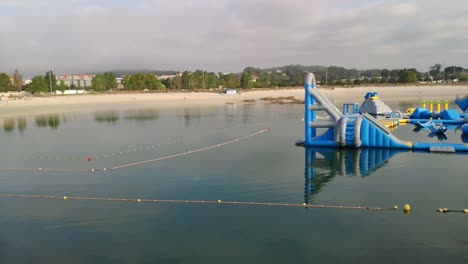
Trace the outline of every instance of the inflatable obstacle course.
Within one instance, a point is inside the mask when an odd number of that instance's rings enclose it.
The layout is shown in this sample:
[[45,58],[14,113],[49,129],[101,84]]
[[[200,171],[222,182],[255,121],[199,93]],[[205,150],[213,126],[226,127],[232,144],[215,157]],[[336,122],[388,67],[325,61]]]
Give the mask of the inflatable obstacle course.
[[[404,149],[435,152],[468,152],[468,145],[462,144],[419,142],[405,142],[395,137],[388,128],[371,115],[366,113],[346,115],[342,113],[324,96],[319,91],[316,86],[315,76],[311,73],[306,75],[305,88],[305,140],[297,142],[298,145],[321,147],[354,148],[368,147],[374,148]],[[328,116],[327,118],[317,119],[317,111],[324,111]],[[323,134],[317,136],[317,128],[326,129]],[[450,112],[445,115],[454,115]],[[420,111],[416,108],[414,112]]]

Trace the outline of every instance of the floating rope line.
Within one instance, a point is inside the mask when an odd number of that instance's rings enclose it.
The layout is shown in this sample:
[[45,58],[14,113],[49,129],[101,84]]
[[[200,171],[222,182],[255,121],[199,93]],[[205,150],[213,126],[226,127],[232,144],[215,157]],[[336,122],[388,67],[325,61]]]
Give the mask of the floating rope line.
[[45,171],[68,172],[89,172],[114,170],[126,168],[148,163],[156,162],[159,161],[178,157],[196,153],[213,149],[217,148],[231,144],[262,134],[271,130],[270,128],[266,128],[242,137],[214,145],[206,147],[175,154],[170,155],[152,159],[131,163],[116,166],[109,168],[96,169],[94,168],[89,169],[77,168],[78,169],[72,168],[0,168],[0,171]]
[[263,206],[286,207],[295,207],[314,208],[337,209],[363,210],[386,211],[393,211],[399,208],[395,206],[391,208],[377,207],[356,206],[334,205],[302,204],[284,203],[262,202],[251,202],[233,201],[211,200],[166,200],[162,199],[120,198],[107,198],[89,197],[67,196],[56,196],[34,195],[6,194],[0,194],[0,197],[5,198],[43,199],[56,200],[71,200],[94,201],[121,202],[153,203],[189,204],[217,204],[232,205],[255,206]]
[[436,210],[437,212],[444,213],[463,213],[468,214],[468,209],[464,209],[456,210],[445,208],[440,208]]
[[139,165],[163,160],[182,156],[212,149],[227,145],[238,142],[239,141],[264,133],[270,130],[271,129],[267,128],[243,137],[237,138],[233,140],[225,142],[220,144],[214,145],[208,147],[192,150],[191,150],[181,153],[171,155],[153,159],[138,162],[121,165],[112,167],[112,170],[125,168]]
[[[65,161],[86,161],[90,156],[94,160],[100,160],[117,157],[125,155],[129,155],[133,154],[137,152],[148,151],[153,151],[158,149],[164,146],[168,146],[181,143],[182,142],[187,142],[200,141],[202,137],[199,135],[194,135],[190,136],[184,136],[172,137],[165,143],[150,143],[149,145],[141,146],[128,146],[123,150],[115,150],[114,152],[102,153],[95,153],[88,156],[81,155],[81,156],[76,155],[72,156],[62,156],[44,155],[39,153],[33,155],[28,158],[31,160],[42,160]],[[238,126],[228,126],[230,127],[220,128],[215,131],[211,137],[221,135],[226,131],[229,131]],[[261,126],[265,127],[266,125],[262,121]]]

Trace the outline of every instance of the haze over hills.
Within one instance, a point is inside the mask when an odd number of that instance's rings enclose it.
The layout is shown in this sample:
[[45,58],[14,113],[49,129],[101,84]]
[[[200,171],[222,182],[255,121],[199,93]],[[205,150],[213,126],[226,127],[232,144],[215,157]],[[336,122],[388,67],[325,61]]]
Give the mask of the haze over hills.
[[173,75],[177,73],[179,71],[171,70],[163,70],[143,69],[123,69],[119,70],[102,71],[96,72],[88,72],[84,74],[101,74],[105,72],[110,72],[114,74],[114,75],[118,77],[122,77],[128,75],[130,75],[140,73],[148,73],[158,75],[158,76],[163,75]]
[[[299,70],[307,72],[320,72],[324,71],[328,68],[335,68],[340,69],[344,71],[360,72],[375,71],[381,71],[380,69],[366,70],[347,69],[343,67],[335,66],[330,66],[312,65],[308,66],[296,64],[289,65],[277,66],[266,68],[260,68],[252,67],[262,72],[266,72],[279,71],[284,72],[290,69],[294,68],[295,70]],[[139,69],[124,69],[104,71],[94,72],[87,72],[83,74],[100,74],[106,72],[110,72],[114,74],[118,77],[121,77],[126,75],[130,75],[138,73],[149,73],[157,75],[170,75],[175,74],[179,72],[183,72],[184,71],[170,70],[163,70],[149,69],[145,68]],[[237,75],[241,75],[243,71],[233,73]]]

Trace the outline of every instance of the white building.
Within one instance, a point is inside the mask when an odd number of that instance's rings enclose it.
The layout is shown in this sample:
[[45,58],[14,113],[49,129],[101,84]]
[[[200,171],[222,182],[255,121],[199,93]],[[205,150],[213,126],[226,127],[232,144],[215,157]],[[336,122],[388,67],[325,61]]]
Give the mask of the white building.
[[63,81],[65,85],[69,87],[72,85],[79,87],[87,87],[91,86],[91,82],[95,75],[89,75],[64,75],[58,76],[57,80],[57,84],[60,85],[61,81]]

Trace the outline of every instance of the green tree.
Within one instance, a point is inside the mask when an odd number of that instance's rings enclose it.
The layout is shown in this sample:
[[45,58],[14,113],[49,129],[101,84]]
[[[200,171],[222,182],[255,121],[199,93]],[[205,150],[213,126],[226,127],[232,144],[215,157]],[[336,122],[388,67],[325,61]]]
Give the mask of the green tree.
[[5,92],[10,91],[12,88],[13,87],[10,80],[9,76],[5,73],[0,73],[0,91]]
[[22,76],[20,75],[18,70],[16,68],[13,76],[14,79],[13,84],[17,91],[21,91],[23,84]]
[[263,72],[265,73],[261,73],[259,77],[258,77],[256,82],[255,83],[254,87],[257,88],[265,88],[270,87],[270,80],[271,74],[269,73]]
[[447,79],[458,79],[461,77],[464,70],[462,67],[453,66],[449,66],[444,69],[444,73]]
[[91,82],[91,87],[96,91],[106,91],[112,89],[114,89],[118,87],[118,85],[116,77],[113,73],[107,72],[103,74],[99,74],[94,77]]
[[98,74],[91,80],[91,88],[96,91],[103,91],[107,90],[105,86],[105,84],[103,76],[104,75]]
[[48,85],[50,91],[50,86],[52,86],[52,92],[58,89],[57,80],[56,75],[52,72],[54,71],[49,71],[44,75],[44,79],[45,81]]
[[185,70],[182,74],[181,80],[182,82],[182,89],[189,90],[194,89],[192,83],[192,77],[190,72],[186,71]]
[[182,89],[182,77],[178,74],[173,78],[169,78],[161,80],[162,83],[167,89],[176,90]]
[[107,72],[103,74],[104,81],[105,79],[106,87],[109,89],[114,89],[118,88],[118,84],[116,76],[112,73],[111,72]]
[[438,80],[442,79],[441,68],[442,70],[442,65],[440,64],[436,64],[432,66],[430,71],[429,72],[430,76],[435,80]]
[[240,86],[238,77],[234,74],[230,73],[228,74],[224,74],[220,73],[221,79],[222,79],[221,84],[224,88],[235,88]]
[[382,69],[384,70],[381,70],[380,74],[382,84],[383,83],[385,83],[389,81],[390,77],[390,71],[387,69]]
[[[285,69],[284,73],[289,77],[289,81],[283,86],[302,86],[304,83],[306,72],[305,70],[300,67],[294,66],[289,66]],[[320,79],[325,79],[321,77]]]
[[281,87],[288,86],[289,84],[289,77],[285,74],[283,72],[276,70],[278,71],[273,71],[270,75],[270,86],[275,88],[277,87]]
[[244,70],[243,74],[242,72],[240,83],[242,88],[252,88],[252,75],[248,73],[248,72]]
[[398,70],[394,69],[390,71],[390,78],[389,82],[393,83],[394,82],[398,80],[401,73],[401,70]]
[[164,86],[156,76],[152,74],[146,73],[140,73],[131,75],[125,77],[124,82],[125,88],[129,90],[141,90],[145,89],[154,90],[163,90]]
[[404,69],[405,70],[402,70],[399,77],[398,82],[403,83],[414,83],[418,82],[419,79],[416,73],[412,70],[408,70]]
[[218,75],[212,72],[205,74],[205,84],[206,88],[211,89],[220,87],[219,86],[220,81]]
[[39,93],[41,92],[46,93],[49,91],[49,87],[47,82],[46,81],[43,76],[35,76],[34,78],[33,76],[32,82],[28,85],[27,90],[32,93]]
[[67,90],[67,86],[65,84],[64,80],[62,80],[61,79],[60,84],[58,88],[62,93],[66,90]]
[[205,79],[205,75],[207,74],[203,71],[201,70],[197,70],[190,75],[191,79],[191,85],[192,89],[202,89],[206,88]]

